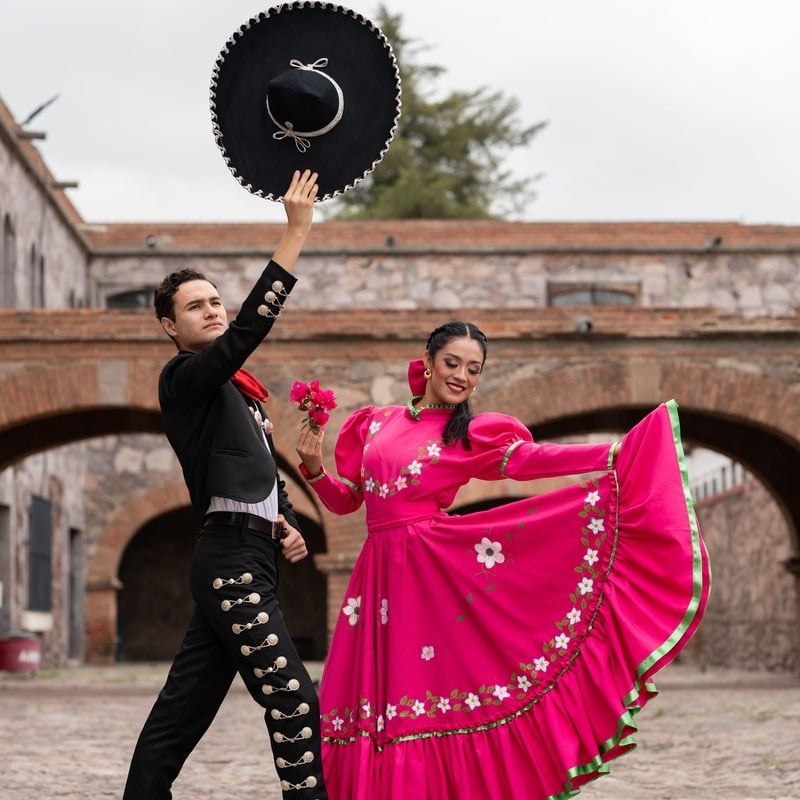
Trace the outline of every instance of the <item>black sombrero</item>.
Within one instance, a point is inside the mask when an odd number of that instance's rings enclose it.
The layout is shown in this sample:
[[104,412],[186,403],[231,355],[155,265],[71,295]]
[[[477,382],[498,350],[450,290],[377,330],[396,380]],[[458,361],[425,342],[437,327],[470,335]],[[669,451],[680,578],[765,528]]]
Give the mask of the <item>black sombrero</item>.
[[389,41],[373,23],[355,12],[333,3],[296,2],[280,5],[258,14],[234,32],[216,59],[211,85],[211,113],[215,139],[232,174],[250,193],[272,200],[280,200],[295,169],[310,169],[319,173],[319,201],[341,194],[367,176],[382,159],[394,135],[400,112],[400,72]]

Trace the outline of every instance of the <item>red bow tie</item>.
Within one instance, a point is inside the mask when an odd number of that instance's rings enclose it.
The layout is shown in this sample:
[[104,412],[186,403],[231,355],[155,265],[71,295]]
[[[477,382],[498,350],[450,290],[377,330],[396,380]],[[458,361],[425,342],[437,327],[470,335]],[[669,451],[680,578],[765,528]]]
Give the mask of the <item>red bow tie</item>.
[[244,368],[240,368],[231,378],[231,380],[241,393],[251,399],[258,401],[264,401],[268,398],[269,394],[266,388],[254,375]]

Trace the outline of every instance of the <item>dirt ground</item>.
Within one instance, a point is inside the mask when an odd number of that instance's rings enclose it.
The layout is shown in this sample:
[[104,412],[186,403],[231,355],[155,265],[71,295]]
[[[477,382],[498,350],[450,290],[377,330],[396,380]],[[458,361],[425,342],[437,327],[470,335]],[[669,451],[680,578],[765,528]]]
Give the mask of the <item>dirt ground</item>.
[[[612,773],[583,788],[581,800],[786,800],[800,797],[800,682],[796,676],[726,671],[700,671],[681,665],[671,665],[658,676],[659,695],[638,716],[638,748],[612,764]],[[165,663],[102,668],[84,667],[27,675],[0,672],[0,800],[102,800],[121,797],[128,763],[137,735],[167,671]],[[281,800],[260,712],[237,683],[205,738],[191,756],[174,788],[174,800],[221,800],[233,797]]]

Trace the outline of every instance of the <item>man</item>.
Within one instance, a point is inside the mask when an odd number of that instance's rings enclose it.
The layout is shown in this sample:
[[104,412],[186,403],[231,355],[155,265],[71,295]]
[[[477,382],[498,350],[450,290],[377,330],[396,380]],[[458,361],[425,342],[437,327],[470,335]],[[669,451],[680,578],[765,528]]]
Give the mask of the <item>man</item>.
[[[321,771],[318,703],[314,687],[288,635],[276,598],[279,553],[293,563],[307,556],[307,549],[276,468],[268,427],[258,401],[266,398],[266,390],[241,366],[269,332],[296,280],[291,274],[311,226],[314,201],[318,193],[317,173],[296,171],[283,198],[288,224],[276,251],[230,326],[216,287],[201,274],[188,268],[168,275],[154,292],[156,316],[179,350],[163,369],[159,381],[159,399],[167,436],[179,460],[201,527],[189,575],[195,610],[179,652],[135,746],[123,800],[159,800],[171,798],[171,786],[186,760],[212,721],[238,671],[255,701],[265,708],[265,720],[285,799],[327,800]],[[242,758],[258,758],[257,751]]]

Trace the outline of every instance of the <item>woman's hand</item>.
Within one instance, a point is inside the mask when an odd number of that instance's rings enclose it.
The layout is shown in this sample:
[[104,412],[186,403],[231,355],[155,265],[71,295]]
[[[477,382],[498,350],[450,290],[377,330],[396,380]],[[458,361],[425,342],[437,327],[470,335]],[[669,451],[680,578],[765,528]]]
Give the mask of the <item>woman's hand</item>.
[[316,434],[309,426],[303,426],[300,433],[296,446],[296,450],[302,461],[303,465],[310,475],[315,476],[321,473],[323,468],[322,449],[322,443],[324,436],[324,429],[320,429]]

